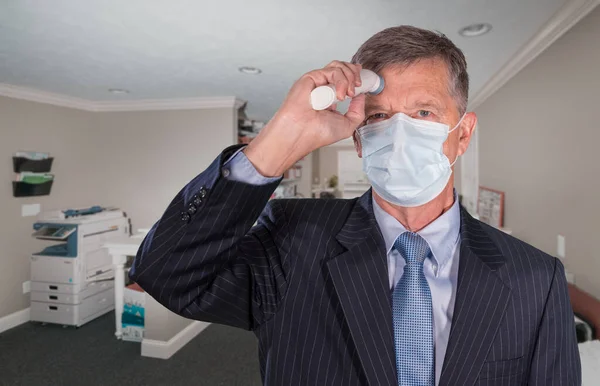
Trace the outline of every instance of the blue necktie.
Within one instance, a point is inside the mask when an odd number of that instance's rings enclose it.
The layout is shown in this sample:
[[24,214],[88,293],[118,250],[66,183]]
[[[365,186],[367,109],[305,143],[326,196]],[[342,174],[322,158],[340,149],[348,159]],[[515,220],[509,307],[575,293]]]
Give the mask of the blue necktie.
[[406,232],[397,237],[394,247],[406,261],[403,275],[393,291],[393,319],[398,385],[403,386],[433,386],[435,381],[432,300],[429,286],[424,275],[423,268],[424,261],[430,254],[430,249],[426,241],[416,233]]

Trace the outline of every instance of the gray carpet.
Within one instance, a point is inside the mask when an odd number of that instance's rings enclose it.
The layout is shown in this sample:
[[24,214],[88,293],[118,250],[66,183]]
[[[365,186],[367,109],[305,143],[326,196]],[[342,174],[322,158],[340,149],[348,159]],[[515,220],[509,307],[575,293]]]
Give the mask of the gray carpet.
[[0,334],[0,385],[49,386],[94,385],[166,385],[170,386],[187,385],[227,386],[231,385],[248,386],[261,385],[258,366],[256,338],[252,333],[219,325],[211,325],[172,357],[168,360],[145,358],[140,356],[140,343],[118,341],[114,337],[114,313],[109,313],[77,329],[53,325],[25,324]]

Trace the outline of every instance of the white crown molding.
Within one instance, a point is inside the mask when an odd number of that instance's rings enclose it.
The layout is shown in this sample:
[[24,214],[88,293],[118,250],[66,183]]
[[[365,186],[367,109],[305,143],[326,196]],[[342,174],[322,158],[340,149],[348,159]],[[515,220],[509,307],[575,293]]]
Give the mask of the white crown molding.
[[233,108],[239,104],[237,98],[233,97],[203,97],[199,98],[162,99],[152,100],[135,100],[113,101],[106,101],[92,102],[93,106],[93,111],[100,112],[138,111],[180,110],[202,109],[221,108]]
[[545,23],[535,36],[524,45],[471,99],[469,105],[469,110],[474,110],[504,85],[520,71],[537,57],[553,43],[596,7],[600,4],[600,0],[570,0]]
[[24,100],[57,106],[89,111],[94,111],[92,102],[87,100],[38,90],[14,85],[0,83],[0,96],[4,96],[10,98]]
[[238,109],[246,102],[235,97],[211,97],[144,100],[104,101],[94,101],[18,86],[0,83],[0,96],[4,96],[12,98],[87,111],[99,112],[149,111],[172,110],[207,109],[218,108],[233,108]]

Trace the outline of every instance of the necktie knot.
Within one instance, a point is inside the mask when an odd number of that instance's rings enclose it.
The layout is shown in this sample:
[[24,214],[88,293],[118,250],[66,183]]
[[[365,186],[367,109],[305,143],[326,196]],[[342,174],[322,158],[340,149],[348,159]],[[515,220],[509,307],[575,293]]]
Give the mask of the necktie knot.
[[395,240],[394,247],[405,259],[407,264],[415,264],[413,263],[423,264],[424,260],[430,255],[430,249],[426,240],[416,233],[408,232],[404,232]]

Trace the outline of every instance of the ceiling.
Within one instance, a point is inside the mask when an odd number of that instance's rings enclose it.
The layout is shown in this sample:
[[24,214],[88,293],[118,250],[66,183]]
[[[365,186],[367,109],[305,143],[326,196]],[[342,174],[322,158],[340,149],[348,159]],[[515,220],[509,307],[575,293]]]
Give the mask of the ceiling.
[[[235,96],[249,101],[247,111],[249,117],[266,120],[271,117],[295,80],[309,70],[321,67],[334,59],[349,60],[360,44],[373,34],[387,27],[404,24],[439,30],[447,35],[466,53],[472,83],[470,92],[473,96],[567,0],[439,0],[421,1],[399,0],[308,0],[296,1],[270,0],[173,1],[141,0],[53,0],[22,0],[0,2],[0,82],[96,101]],[[494,28],[489,34],[476,38],[463,38],[456,33],[461,27],[478,22],[490,22]],[[249,75],[238,72],[239,66],[256,66],[264,71],[259,75]],[[108,92],[110,88],[128,89],[130,94],[118,95]]]

